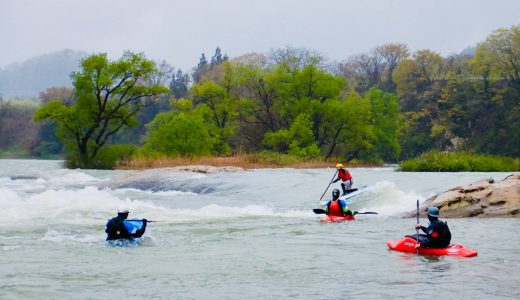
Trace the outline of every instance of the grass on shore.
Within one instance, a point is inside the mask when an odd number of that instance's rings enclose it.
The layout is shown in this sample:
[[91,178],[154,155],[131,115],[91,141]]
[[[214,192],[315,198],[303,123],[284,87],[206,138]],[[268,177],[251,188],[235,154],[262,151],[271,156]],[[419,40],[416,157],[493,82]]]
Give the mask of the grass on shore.
[[[271,152],[260,152],[248,154],[239,154],[231,156],[223,156],[195,157],[191,158],[187,157],[179,157],[157,156],[152,157],[140,155],[134,157],[130,160],[120,164],[115,168],[120,169],[142,169],[168,167],[173,167],[191,165],[205,165],[217,167],[231,166],[240,167],[247,169],[268,168],[282,168],[286,167],[297,168],[317,168],[334,167],[336,163],[342,161],[337,159],[331,159],[327,161],[324,159],[308,159],[286,154]],[[348,166],[379,166],[382,164],[372,164],[353,161]]]
[[401,171],[425,172],[427,171],[442,172],[501,172],[520,171],[520,159],[516,158],[495,156],[491,155],[482,155],[466,152],[452,152],[430,151],[412,159],[406,160],[400,163],[400,167]]

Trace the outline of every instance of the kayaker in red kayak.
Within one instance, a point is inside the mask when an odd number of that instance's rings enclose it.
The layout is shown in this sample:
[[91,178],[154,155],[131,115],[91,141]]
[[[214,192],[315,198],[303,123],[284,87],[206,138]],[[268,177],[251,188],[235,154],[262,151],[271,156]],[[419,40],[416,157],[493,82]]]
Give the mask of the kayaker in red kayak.
[[[421,226],[420,224],[416,224],[415,227],[416,229],[420,229],[426,234],[419,234],[419,240],[415,247],[438,248],[444,248],[449,246],[451,239],[451,235],[450,231],[446,222],[443,222],[438,219],[439,215],[439,209],[433,206],[428,208],[427,213],[430,223],[428,227]],[[417,240],[417,235],[410,235],[408,236]]]
[[343,192],[342,196],[347,194],[358,190],[359,189],[351,189],[352,185],[353,185],[352,176],[344,167],[342,164],[338,164],[337,163],[336,168],[338,172],[338,176],[337,179],[336,179],[332,182],[335,183],[340,180],[342,181],[341,185]]
[[352,216],[356,214],[356,212],[353,212],[349,210],[348,206],[344,200],[339,200],[340,192],[337,188],[332,191],[332,195],[333,199],[328,201],[324,207],[324,210],[328,216],[337,216],[341,217],[348,216]]

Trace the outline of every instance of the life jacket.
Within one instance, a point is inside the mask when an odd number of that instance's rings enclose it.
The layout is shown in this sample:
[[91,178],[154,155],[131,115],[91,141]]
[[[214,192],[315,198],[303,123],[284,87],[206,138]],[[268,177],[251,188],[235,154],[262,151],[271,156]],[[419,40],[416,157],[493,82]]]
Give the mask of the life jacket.
[[329,204],[328,211],[328,216],[344,216],[343,210],[341,204],[340,206],[339,200],[333,201],[331,200]]
[[338,172],[338,176],[343,182],[349,180],[353,179],[352,178],[351,174],[346,170],[344,169],[340,169]]

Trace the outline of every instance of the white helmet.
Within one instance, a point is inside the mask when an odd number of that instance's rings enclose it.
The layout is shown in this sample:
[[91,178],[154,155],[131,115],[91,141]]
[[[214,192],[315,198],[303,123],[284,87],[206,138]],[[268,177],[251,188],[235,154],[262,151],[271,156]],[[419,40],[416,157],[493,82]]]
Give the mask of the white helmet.
[[120,206],[118,209],[118,214],[121,213],[129,213],[129,211],[128,207],[124,206]]

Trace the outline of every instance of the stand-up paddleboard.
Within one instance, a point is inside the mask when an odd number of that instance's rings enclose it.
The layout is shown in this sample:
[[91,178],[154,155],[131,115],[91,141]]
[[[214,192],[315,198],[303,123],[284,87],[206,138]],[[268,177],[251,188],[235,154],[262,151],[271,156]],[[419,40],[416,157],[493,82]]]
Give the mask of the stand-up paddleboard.
[[130,219],[128,220],[124,220],[123,222],[125,227],[130,234],[134,234],[143,227],[143,221],[140,219]]
[[415,253],[422,255],[455,256],[468,257],[472,257],[477,256],[477,251],[473,250],[460,245],[451,245],[447,247],[443,248],[425,248],[423,247],[415,248],[416,240],[410,237],[406,237],[399,240],[395,240],[387,241],[386,243],[389,249],[402,252]]
[[[344,200],[345,201],[350,200],[355,197],[369,190],[367,185],[362,185],[364,186],[359,187],[357,191],[350,193],[347,194],[339,197],[340,200]],[[326,204],[328,200],[326,200],[321,202],[318,204],[322,206]]]
[[367,191],[368,190],[368,186],[366,185],[362,185],[364,186],[359,187],[357,191],[343,195],[338,198],[341,200],[347,200],[357,196]]

